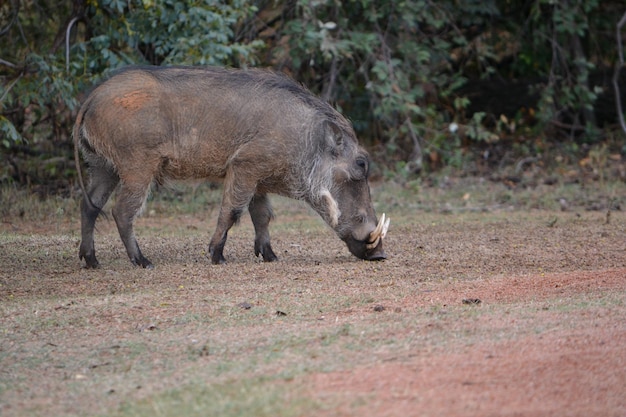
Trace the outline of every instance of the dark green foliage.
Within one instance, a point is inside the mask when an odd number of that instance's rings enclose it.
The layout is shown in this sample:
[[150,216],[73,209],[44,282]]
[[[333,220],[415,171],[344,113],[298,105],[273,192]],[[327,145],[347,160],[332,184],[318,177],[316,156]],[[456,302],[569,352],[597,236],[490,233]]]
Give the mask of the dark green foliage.
[[[37,159],[44,161],[60,154],[67,157],[64,168],[72,164],[70,135],[73,118],[82,94],[111,71],[127,64],[145,64],[166,65],[177,64],[244,65],[254,63],[254,51],[264,45],[259,40],[245,43],[237,41],[236,27],[252,16],[257,9],[242,0],[228,2],[184,0],[75,0],[70,4],[66,1],[35,0],[25,1],[13,0],[0,7],[0,25],[6,28],[0,38],[0,79],[2,83],[0,89],[0,155],[13,163],[3,165],[0,171],[0,181],[14,180],[29,183],[43,181],[40,169],[32,169]],[[46,171],[59,173],[61,167],[54,166]],[[13,21],[4,17],[17,15]]]
[[[0,180],[33,184],[72,170],[70,133],[74,115],[84,92],[114,69],[128,64],[175,65],[269,66],[285,71],[334,104],[352,120],[360,137],[376,154],[375,160],[392,170],[418,171],[426,166],[432,170],[447,164],[462,168],[469,157],[485,149],[493,151],[510,139],[518,144],[520,135],[547,138],[551,143],[579,145],[598,141],[615,118],[614,108],[601,102],[610,95],[607,70],[612,70],[616,58],[615,25],[625,10],[621,2],[589,0],[480,1],[476,0],[411,1],[337,0],[296,1],[136,0],[5,0],[0,6]],[[58,162],[32,169],[38,160]]]

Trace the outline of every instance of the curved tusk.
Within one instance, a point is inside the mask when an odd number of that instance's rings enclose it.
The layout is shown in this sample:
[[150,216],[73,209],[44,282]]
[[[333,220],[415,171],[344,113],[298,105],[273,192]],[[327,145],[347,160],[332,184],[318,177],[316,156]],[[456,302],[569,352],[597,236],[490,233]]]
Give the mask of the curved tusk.
[[[381,234],[381,239],[384,239],[387,233],[389,226],[390,222],[390,218],[387,218],[387,219],[383,227]],[[383,215],[384,217],[384,214]]]
[[379,242],[380,242],[381,237],[377,237],[374,241],[370,243],[366,243],[366,249],[373,249],[377,247]]
[[388,226],[389,228],[390,219],[386,219],[385,213],[383,213],[375,229],[371,232],[369,236],[369,240],[366,244],[366,249],[372,249],[378,246],[380,240],[384,238],[387,232]]
[[374,240],[381,236],[381,234],[383,230],[385,219],[385,214],[383,213],[377,224],[376,228],[370,233],[370,240]]

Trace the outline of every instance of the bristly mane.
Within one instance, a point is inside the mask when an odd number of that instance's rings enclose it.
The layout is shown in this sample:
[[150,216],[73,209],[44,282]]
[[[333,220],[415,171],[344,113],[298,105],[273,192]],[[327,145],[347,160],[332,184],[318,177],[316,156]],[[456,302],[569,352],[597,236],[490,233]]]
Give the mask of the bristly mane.
[[[150,74],[157,80],[178,81],[185,80],[186,76],[203,72],[209,74],[214,78],[218,78],[222,83],[253,86],[257,87],[262,86],[270,90],[282,90],[297,98],[307,106],[313,109],[327,119],[333,122],[343,129],[348,131],[352,129],[351,124],[327,102],[316,96],[307,88],[283,73],[277,72],[271,69],[237,69],[217,67],[203,67],[181,66],[164,67],[150,66],[129,66],[115,72],[117,74],[135,69]],[[165,68],[171,69],[173,68],[181,70],[175,73],[161,71]]]

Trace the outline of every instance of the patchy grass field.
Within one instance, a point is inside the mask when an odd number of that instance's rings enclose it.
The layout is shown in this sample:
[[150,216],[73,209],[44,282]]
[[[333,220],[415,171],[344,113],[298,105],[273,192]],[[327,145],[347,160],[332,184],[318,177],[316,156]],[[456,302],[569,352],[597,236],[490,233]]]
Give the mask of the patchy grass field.
[[393,219],[385,244],[389,259],[379,263],[359,262],[310,209],[288,200],[274,199],[277,218],[270,226],[278,263],[265,264],[253,256],[253,229],[247,218],[229,234],[226,265],[213,266],[204,255],[217,213],[218,192],[202,190],[190,194],[168,193],[149,204],[145,216],[137,221],[136,231],[144,252],[155,264],[155,270],[136,269],[129,263],[112,221],[99,220],[96,243],[101,270],[83,270],[78,260],[79,226],[75,201],[62,200],[39,203],[3,195],[3,222],[0,228],[0,416],[208,416],[292,416],[519,415],[626,416],[626,220],[624,183],[590,187],[554,187],[532,192],[476,182],[461,182],[436,186],[379,187],[373,190],[379,214],[384,211]]

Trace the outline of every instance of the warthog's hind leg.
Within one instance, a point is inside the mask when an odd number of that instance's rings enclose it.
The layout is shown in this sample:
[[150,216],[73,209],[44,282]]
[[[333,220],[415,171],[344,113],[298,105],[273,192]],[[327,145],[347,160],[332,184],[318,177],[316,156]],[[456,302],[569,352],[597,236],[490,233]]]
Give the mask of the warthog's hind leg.
[[152,263],[146,258],[142,254],[134,234],[133,227],[133,222],[144,203],[149,189],[149,183],[147,184],[132,184],[132,186],[123,184],[117,195],[117,200],[112,212],[117,225],[118,231],[123,242],[130,260],[133,264],[145,268],[153,268]]
[[115,188],[119,182],[119,178],[113,169],[106,165],[100,166],[94,164],[89,168],[90,180],[87,189],[87,195],[84,195],[81,204],[81,242],[79,250],[79,259],[84,259],[86,263],[86,268],[97,268],[99,263],[95,255],[94,236],[94,229],[97,218]]
[[255,194],[249,205],[249,211],[255,230],[255,241],[254,250],[256,256],[262,255],[265,262],[271,262],[278,259],[271,247],[269,231],[269,223],[273,217],[273,213],[271,207],[270,202],[266,194]]

